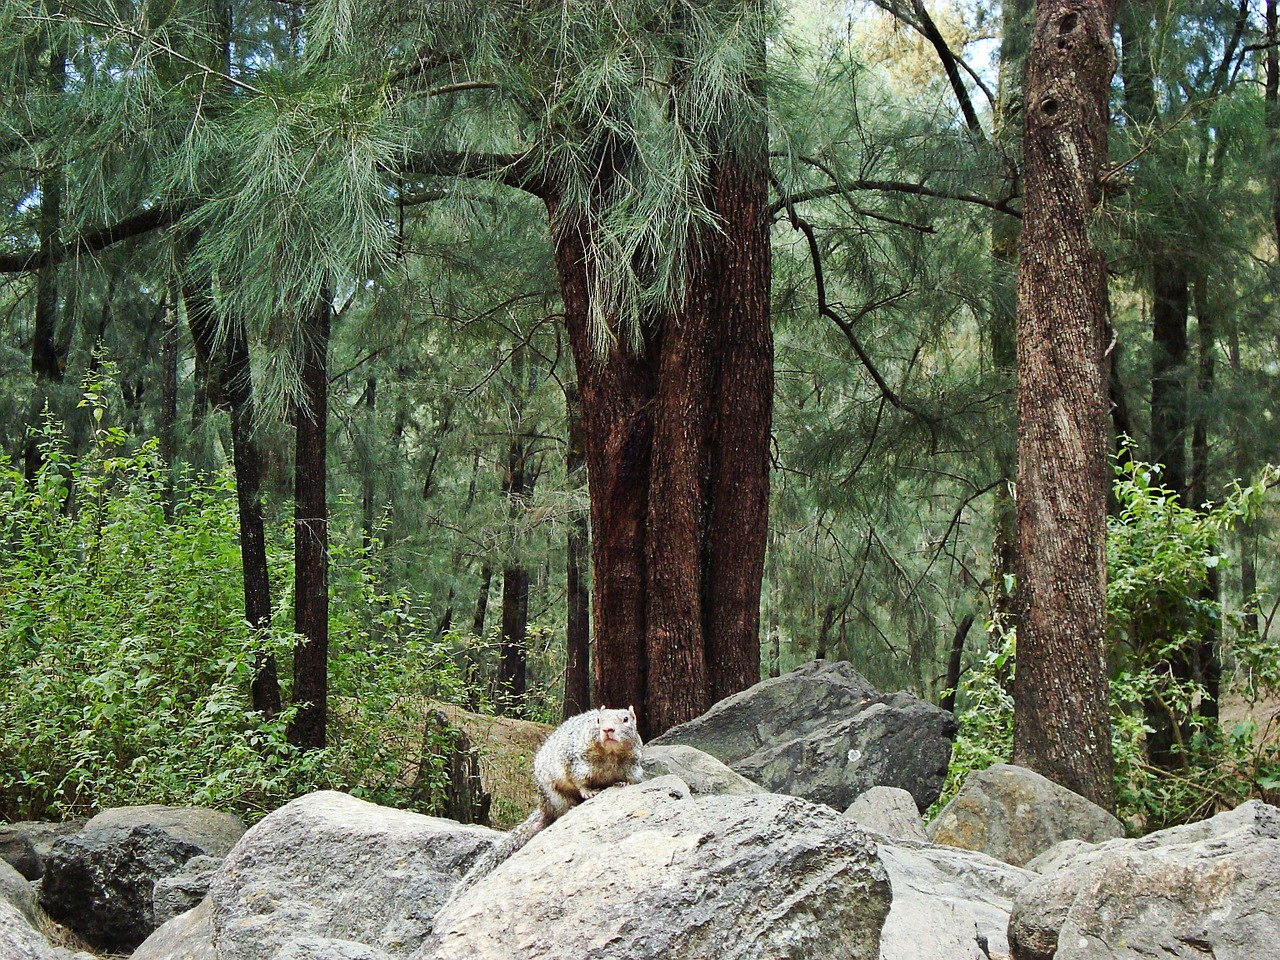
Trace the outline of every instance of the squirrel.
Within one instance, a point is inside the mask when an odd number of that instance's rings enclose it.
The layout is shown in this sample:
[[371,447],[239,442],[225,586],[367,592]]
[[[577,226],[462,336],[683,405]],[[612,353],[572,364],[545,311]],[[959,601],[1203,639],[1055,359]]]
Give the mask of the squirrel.
[[569,810],[614,785],[639,783],[643,776],[641,764],[643,742],[638,731],[634,707],[625,710],[600,708],[571,717],[554,730],[535,755],[533,769],[535,782],[541,796],[540,807],[478,859],[455,888],[454,896],[486,876]]

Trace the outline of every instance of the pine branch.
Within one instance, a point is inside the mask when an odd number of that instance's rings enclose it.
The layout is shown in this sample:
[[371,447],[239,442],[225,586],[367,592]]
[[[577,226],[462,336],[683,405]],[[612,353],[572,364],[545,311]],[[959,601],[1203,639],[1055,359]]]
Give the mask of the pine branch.
[[96,253],[124,240],[144,235],[177,222],[186,212],[185,206],[176,204],[159,206],[137,212],[111,225],[87,231],[68,243],[56,246],[46,254],[37,248],[18,253],[0,254],[0,273],[22,273],[36,271],[50,265],[55,265],[73,256]]
[[532,152],[517,154],[482,153],[455,151],[433,151],[429,153],[411,157],[400,172],[401,178],[447,177],[483,180],[500,183],[545,199],[548,191],[545,179],[536,169]]

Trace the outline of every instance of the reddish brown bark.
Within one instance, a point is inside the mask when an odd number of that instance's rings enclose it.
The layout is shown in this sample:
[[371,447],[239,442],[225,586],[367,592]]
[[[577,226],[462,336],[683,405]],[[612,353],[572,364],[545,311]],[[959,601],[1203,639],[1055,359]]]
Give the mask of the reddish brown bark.
[[756,147],[729,152],[712,168],[708,195],[722,221],[720,231],[707,231],[688,253],[691,280],[679,310],[648,318],[642,352],[617,348],[600,358],[594,351],[589,328],[588,224],[558,221],[555,198],[548,200],[566,315],[580,384],[593,535],[595,640],[593,660],[596,704],[636,707],[641,733],[650,737],[703,712],[714,702],[759,680],[759,609],[767,526],[773,359],[769,314],[769,252],[763,130]]
[[1114,809],[1105,652],[1105,514],[1108,483],[1103,335],[1106,295],[1105,264],[1087,234],[1099,194],[1098,172],[1106,157],[1109,83],[1116,64],[1111,39],[1116,0],[1044,0],[1038,5],[1027,71],[1025,151],[1025,203],[1017,288],[1019,421],[1017,603],[1020,616],[1015,694],[1014,759],[1108,809]]

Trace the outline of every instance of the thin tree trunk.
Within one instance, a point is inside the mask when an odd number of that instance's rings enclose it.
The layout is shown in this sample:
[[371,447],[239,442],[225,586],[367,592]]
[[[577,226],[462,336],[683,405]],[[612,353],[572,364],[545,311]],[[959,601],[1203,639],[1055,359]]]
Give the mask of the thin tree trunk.
[[483,562],[481,572],[481,586],[478,592],[473,621],[473,634],[482,641],[485,635],[485,629],[487,614],[487,610],[492,583],[493,571],[491,564]]
[[1280,262],[1280,34],[1277,27],[1277,0],[1266,0],[1265,17],[1265,39],[1267,43],[1264,84],[1264,115],[1270,150],[1271,195],[1274,236],[1277,247],[1277,261]]
[[1099,193],[1099,170],[1106,157],[1109,86],[1116,62],[1110,41],[1116,0],[1044,0],[1038,5],[1027,69],[1024,151],[1025,200],[1017,288],[1019,420],[1017,602],[1020,617],[1015,692],[1014,759],[1108,809],[1114,809],[1105,642],[1105,527],[1107,486],[1106,393],[1103,364],[1106,276],[1102,255],[1090,243],[1089,230]]
[[954,713],[956,705],[956,697],[962,669],[963,657],[966,640],[976,618],[974,611],[964,616],[954,631],[949,652],[947,671],[944,687],[945,692],[939,704],[941,709]]
[[[528,569],[521,562],[511,562],[503,569],[502,619],[499,647],[499,667],[495,700],[500,714],[515,715],[523,711],[527,677],[527,632],[530,579]],[[513,517],[521,500],[527,495],[526,458],[523,438],[513,438],[510,444],[503,489],[511,505],[510,511]]]
[[1152,359],[1150,460],[1164,465],[1163,483],[1185,502],[1188,479],[1186,448],[1188,437],[1188,352],[1189,276],[1185,263],[1176,255],[1161,252],[1152,258],[1153,284],[1152,323],[1153,354]]
[[[217,319],[207,285],[188,282],[183,289],[187,319],[197,360],[197,370],[203,370],[205,389],[214,406],[226,408],[231,424],[233,468],[235,475],[246,620],[255,631],[271,625],[271,590],[266,554],[262,496],[263,474],[262,459],[254,433],[255,408],[247,333],[239,323],[219,339]],[[255,675],[250,689],[253,708],[270,718],[280,711],[281,703],[277,666],[273,656],[262,650],[255,656]]]
[[322,293],[307,320],[304,332],[301,377],[302,397],[296,409],[295,438],[295,630],[301,637],[294,650],[293,702],[300,707],[288,732],[289,742],[305,750],[325,747],[327,730],[328,585],[327,476],[328,353],[332,309],[327,290]]
[[[566,640],[566,666],[563,709],[563,718],[567,719],[590,708],[590,597],[586,584],[586,567],[588,559],[588,517],[581,513],[570,521],[566,554],[567,629]],[[569,440],[566,461],[566,473],[570,483],[581,483],[585,477],[585,457],[580,394],[576,383],[569,383],[565,389]]]
[[173,288],[165,291],[163,299],[162,368],[161,401],[159,423],[159,452],[165,474],[164,509],[166,521],[171,523],[174,517],[175,503],[177,397],[178,326],[176,297]]
[[[1210,476],[1208,422],[1215,399],[1216,332],[1218,328],[1217,304],[1213,301],[1208,279],[1202,278],[1196,286],[1196,309],[1198,320],[1198,400],[1192,442],[1193,467],[1190,488],[1191,506],[1199,511],[1210,503],[1209,484]],[[1219,715],[1222,669],[1220,650],[1222,640],[1220,625],[1214,620],[1197,646],[1193,660],[1193,675],[1204,687],[1207,695],[1197,708],[1202,716],[1215,718]],[[1219,571],[1213,567],[1208,570],[1202,599],[1213,602],[1219,601],[1221,585]]]
[[[48,157],[40,181],[39,245],[43,264],[37,272],[31,362],[31,370],[35,377],[28,421],[30,432],[24,452],[24,473],[28,481],[34,477],[44,462],[37,435],[41,425],[40,421],[50,396],[49,385],[62,383],[71,339],[59,330],[57,253],[59,245],[58,235],[61,221],[62,174],[52,157]],[[60,94],[65,87],[67,64],[65,49],[58,43],[49,50],[48,83],[51,93]]]

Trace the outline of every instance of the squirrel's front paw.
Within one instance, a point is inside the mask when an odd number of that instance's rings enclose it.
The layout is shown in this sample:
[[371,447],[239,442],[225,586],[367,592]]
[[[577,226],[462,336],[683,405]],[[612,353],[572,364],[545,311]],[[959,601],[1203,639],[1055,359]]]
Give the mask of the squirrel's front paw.
[[601,789],[591,788],[584,788],[586,787],[580,789],[580,793],[584,801],[592,798],[600,793]]

